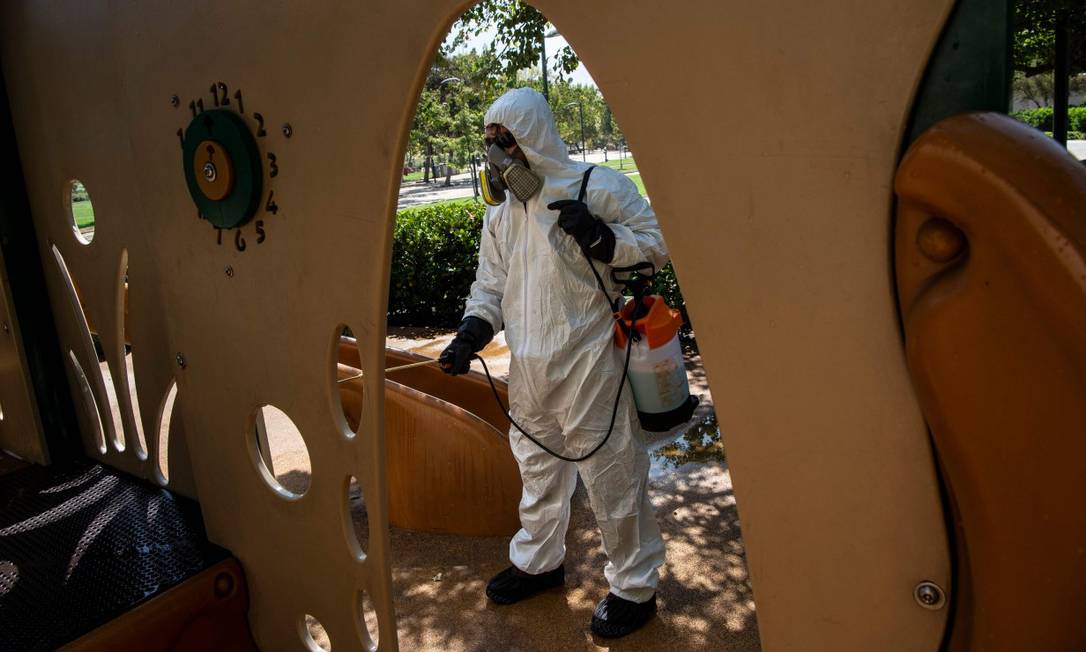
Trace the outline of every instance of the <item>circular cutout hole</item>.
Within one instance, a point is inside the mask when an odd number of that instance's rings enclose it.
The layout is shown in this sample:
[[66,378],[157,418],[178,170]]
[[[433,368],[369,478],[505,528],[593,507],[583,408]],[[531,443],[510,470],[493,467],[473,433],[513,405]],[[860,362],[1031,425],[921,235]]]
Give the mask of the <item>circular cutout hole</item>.
[[78,241],[85,245],[89,245],[93,241],[95,232],[95,215],[89,193],[83,183],[77,179],[71,181],[69,185],[69,205],[73,231]]
[[325,651],[330,652],[332,648],[330,639],[325,629],[318,619],[311,615],[305,614],[301,623],[301,635],[303,644],[309,649],[315,652]]
[[286,413],[270,404],[255,410],[251,425],[250,451],[263,478],[274,491],[285,498],[292,499],[301,497],[309,488],[311,477],[311,465],[308,450],[300,431]]

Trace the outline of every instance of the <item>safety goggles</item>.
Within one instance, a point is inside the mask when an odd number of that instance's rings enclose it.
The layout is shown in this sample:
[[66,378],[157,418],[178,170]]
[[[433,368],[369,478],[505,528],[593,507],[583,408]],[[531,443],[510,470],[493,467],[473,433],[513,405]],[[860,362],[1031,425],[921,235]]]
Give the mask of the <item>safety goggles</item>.
[[505,151],[517,144],[516,140],[511,132],[505,131],[494,137],[489,137],[485,138],[486,147],[488,150],[491,145],[496,144]]

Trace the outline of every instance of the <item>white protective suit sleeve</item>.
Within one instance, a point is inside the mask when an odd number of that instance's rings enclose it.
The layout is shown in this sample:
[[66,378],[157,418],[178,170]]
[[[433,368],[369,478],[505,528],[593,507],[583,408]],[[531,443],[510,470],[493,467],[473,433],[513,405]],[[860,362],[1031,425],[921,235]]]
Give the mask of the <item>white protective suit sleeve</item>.
[[501,304],[507,277],[507,266],[496,243],[492,221],[496,217],[494,209],[488,208],[485,214],[481,236],[476,280],[472,284],[465,308],[464,317],[473,316],[483,319],[489,322],[495,334],[502,330],[503,320]]
[[615,236],[614,257],[609,264],[613,267],[627,267],[646,261],[652,262],[658,272],[668,263],[668,253],[652,207],[645,198],[640,195],[635,184],[623,174],[606,167],[597,167],[590,178],[586,201],[596,216],[608,224]]

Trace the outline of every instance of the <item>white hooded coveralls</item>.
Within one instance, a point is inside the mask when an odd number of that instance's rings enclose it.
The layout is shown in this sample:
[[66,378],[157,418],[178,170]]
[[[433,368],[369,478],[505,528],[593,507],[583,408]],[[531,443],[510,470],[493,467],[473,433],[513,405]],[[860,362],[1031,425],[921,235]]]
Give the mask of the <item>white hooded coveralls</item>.
[[[506,202],[485,212],[478,267],[464,315],[488,320],[495,333],[504,328],[511,357],[509,380],[510,411],[514,420],[548,447],[569,457],[579,457],[595,447],[606,434],[625,359],[612,340],[613,317],[580,247],[557,225],[558,211],[546,209],[549,203],[562,199],[576,199],[587,164],[570,160],[544,96],[528,88],[506,92],[486,111],[485,124],[500,123],[512,133],[534,172],[544,177],[543,190],[524,204],[509,193]],[[519,509],[522,528],[510,542],[510,559],[516,567],[533,575],[553,570],[563,563],[571,500],[579,470],[587,490],[609,560],[604,571],[613,593],[633,602],[645,602],[654,594],[665,549],[647,493],[649,461],[629,386],[624,389],[610,440],[593,456],[576,464],[552,457],[511,426],[510,443],[521,472],[523,491]],[[592,214],[607,223],[615,235],[614,268],[650,261],[660,270],[667,262],[667,252],[653,210],[629,179],[613,169],[600,167],[592,171],[585,200]],[[621,293],[610,279],[610,266],[594,260],[612,298]]]

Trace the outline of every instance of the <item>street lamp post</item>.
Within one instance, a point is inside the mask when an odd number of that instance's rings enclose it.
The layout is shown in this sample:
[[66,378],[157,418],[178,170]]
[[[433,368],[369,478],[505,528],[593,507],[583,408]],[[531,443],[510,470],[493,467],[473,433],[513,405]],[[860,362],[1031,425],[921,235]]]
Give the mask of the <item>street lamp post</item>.
[[552,29],[548,32],[543,32],[541,36],[541,63],[543,96],[549,101],[549,92],[546,49],[546,39],[558,36],[559,32],[555,29]]
[[581,101],[577,101],[566,104],[569,106],[577,105],[579,110],[580,126],[581,138],[582,160],[586,162],[586,148],[584,124],[583,109],[583,105]]

